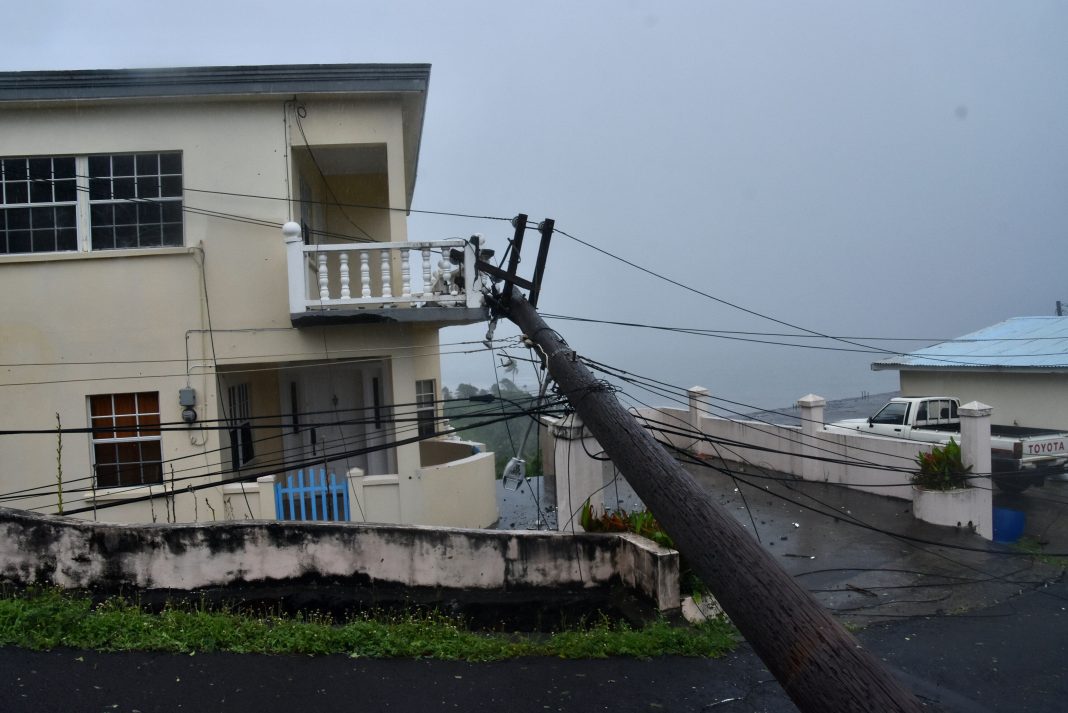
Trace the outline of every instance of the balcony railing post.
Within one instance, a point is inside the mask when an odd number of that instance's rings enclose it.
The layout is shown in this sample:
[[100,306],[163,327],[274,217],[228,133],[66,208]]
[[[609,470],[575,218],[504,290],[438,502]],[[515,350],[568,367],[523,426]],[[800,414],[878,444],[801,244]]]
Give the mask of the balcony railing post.
[[291,221],[284,224],[282,229],[286,250],[289,296],[289,307],[291,315],[306,312],[307,288],[305,280],[302,231],[300,225]]
[[424,247],[421,252],[423,283],[423,290],[422,294],[432,293],[432,276],[431,253],[430,247]]
[[371,298],[369,261],[369,255],[367,250],[364,249],[359,251],[360,255],[361,292],[361,298]]
[[392,297],[389,249],[380,249],[381,263],[381,273],[380,273],[382,292],[382,297],[387,298]]
[[464,245],[464,266],[466,301],[466,306],[476,308],[481,306],[482,297],[476,277],[476,268],[475,264],[477,257],[475,244],[469,241]]
[[412,293],[411,286],[411,277],[409,257],[410,249],[406,248],[401,248],[401,265],[402,287],[402,296],[406,298],[410,297]]
[[339,271],[341,294],[341,299],[348,299],[351,297],[350,288],[349,252],[342,252],[339,256]]
[[327,254],[324,252],[318,252],[318,273],[319,295],[320,300],[327,300],[330,298],[329,291],[329,279],[327,261]]

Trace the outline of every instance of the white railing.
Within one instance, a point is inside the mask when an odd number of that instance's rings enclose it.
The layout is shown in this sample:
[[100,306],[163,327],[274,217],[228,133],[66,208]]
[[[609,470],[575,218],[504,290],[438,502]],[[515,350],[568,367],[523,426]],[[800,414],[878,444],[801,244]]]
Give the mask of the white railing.
[[[384,308],[400,306],[416,308],[430,306],[481,307],[483,295],[477,290],[467,290],[458,284],[459,275],[475,275],[475,254],[473,246],[463,239],[421,242],[304,245],[299,225],[291,222],[282,227],[287,253],[290,310],[293,314],[342,308]],[[449,251],[454,249],[463,251],[463,266],[453,265],[448,259]]]

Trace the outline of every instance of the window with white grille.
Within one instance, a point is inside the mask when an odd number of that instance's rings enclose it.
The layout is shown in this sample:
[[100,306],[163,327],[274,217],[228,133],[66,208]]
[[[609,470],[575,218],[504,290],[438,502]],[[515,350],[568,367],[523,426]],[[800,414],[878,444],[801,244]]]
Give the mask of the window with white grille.
[[79,156],[0,157],[0,254],[41,253],[175,247],[184,245],[182,152],[150,152]]
[[93,459],[97,487],[131,486],[163,482],[159,401],[158,392],[89,395],[89,405]]

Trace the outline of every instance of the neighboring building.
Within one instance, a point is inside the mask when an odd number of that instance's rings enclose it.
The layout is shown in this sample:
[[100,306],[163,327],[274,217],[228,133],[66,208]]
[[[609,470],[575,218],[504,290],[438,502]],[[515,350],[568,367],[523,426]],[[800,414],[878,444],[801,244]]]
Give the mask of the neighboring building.
[[[0,400],[0,430],[95,427],[94,433],[64,435],[61,456],[65,511],[99,507],[80,516],[126,521],[275,517],[274,478],[324,462],[348,485],[352,518],[405,523],[487,526],[496,518],[492,454],[476,455],[469,443],[416,440],[431,433],[440,389],[438,328],[485,319],[481,296],[434,278],[443,251],[460,250],[472,268],[472,248],[463,241],[408,242],[406,218],[414,189],[429,77],[429,65],[289,65],[278,66],[0,73]],[[6,505],[56,512],[57,437],[48,435],[0,435],[0,489]],[[243,485],[224,482],[262,474]]]
[[1068,317],[1038,316],[1013,318],[953,340],[922,349],[905,356],[889,358],[872,364],[872,370],[897,369],[900,373],[900,389],[903,396],[940,395],[958,396],[963,403],[977,400],[993,407],[992,420],[993,424],[1068,429]]

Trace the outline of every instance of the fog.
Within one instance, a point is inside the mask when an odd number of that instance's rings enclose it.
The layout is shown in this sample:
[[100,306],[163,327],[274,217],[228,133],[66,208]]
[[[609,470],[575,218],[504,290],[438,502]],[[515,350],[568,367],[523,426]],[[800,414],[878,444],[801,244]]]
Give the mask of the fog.
[[[704,2],[218,3],[192,1],[181,4],[40,2],[9,8],[0,65],[5,70],[224,64],[368,62],[428,62],[433,64],[414,208],[502,217],[554,218],[562,231],[737,307],[676,287],[558,235],[553,240],[540,307],[546,313],[667,326],[751,332],[800,333],[797,327],[893,351],[907,351],[1019,315],[1052,314],[1057,299],[1068,301],[1065,283],[1068,167],[1068,5],[1057,2]],[[896,373],[869,371],[878,354],[837,351],[859,347],[823,338],[752,337],[821,347],[780,346],[633,328],[555,321],[555,327],[582,355],[679,386],[704,385],[715,395],[762,406],[780,406],[812,391],[830,398],[896,389]],[[507,222],[415,214],[408,221],[412,240],[483,234],[501,254],[512,231]],[[444,357],[444,383],[492,384],[492,355],[485,352]],[[445,344],[483,338],[486,325],[442,331]],[[529,242],[521,271],[533,269],[534,243]],[[919,341],[887,342],[854,338],[909,337]],[[533,372],[524,364],[515,380],[530,383]],[[497,336],[515,335],[515,328],[501,324]],[[634,398],[659,400],[627,387]]]

